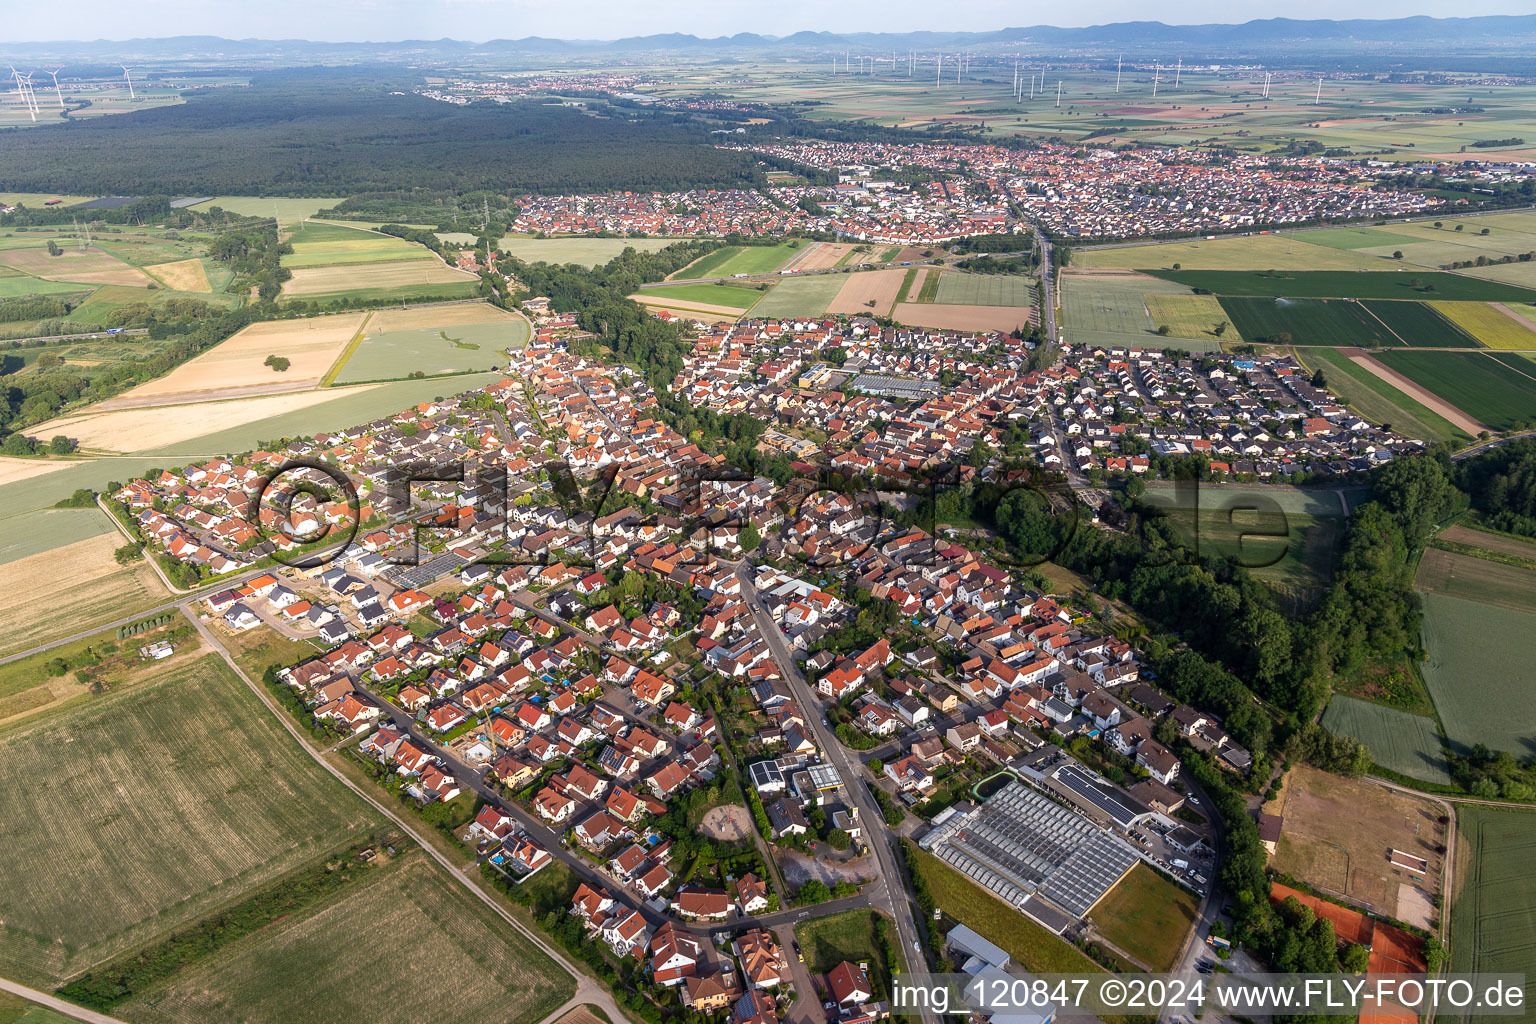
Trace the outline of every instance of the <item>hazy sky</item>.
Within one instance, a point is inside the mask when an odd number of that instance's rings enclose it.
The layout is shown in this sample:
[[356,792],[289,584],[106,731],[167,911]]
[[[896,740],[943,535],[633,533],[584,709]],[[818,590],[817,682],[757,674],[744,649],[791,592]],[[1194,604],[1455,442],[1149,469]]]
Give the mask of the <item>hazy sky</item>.
[[799,30],[858,31],[983,30],[1040,24],[1075,26],[1134,20],[1159,20],[1170,23],[1239,22],[1259,18],[1390,18],[1421,14],[1464,16],[1531,13],[1530,0],[1465,0],[1452,6],[1420,0],[1294,0],[1283,3],[1256,3],[1233,0],[1192,0],[1171,4],[1133,3],[1128,0],[1084,0],[1074,3],[1031,4],[1001,0],[843,0],[776,0],[770,4],[734,0],[362,0],[78,0],[60,5],[17,1],[4,16],[4,33],[10,40],[111,39],[180,35],[365,41],[450,38],[473,40],[539,35],[562,38],[605,39],[659,32],[687,32],[706,37],[746,31],[783,36]]

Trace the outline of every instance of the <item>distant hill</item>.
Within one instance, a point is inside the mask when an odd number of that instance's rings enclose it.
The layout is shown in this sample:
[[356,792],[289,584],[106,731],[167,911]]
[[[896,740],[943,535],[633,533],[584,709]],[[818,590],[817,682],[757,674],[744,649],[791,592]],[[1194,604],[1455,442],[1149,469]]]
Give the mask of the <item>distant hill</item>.
[[236,61],[345,59],[349,60],[472,59],[478,56],[597,53],[785,51],[856,46],[886,51],[946,47],[1070,50],[1112,48],[1129,53],[1178,44],[1200,59],[1218,59],[1267,53],[1370,54],[1382,56],[1473,51],[1507,54],[1536,45],[1536,15],[1453,18],[1413,17],[1377,20],[1301,20],[1277,18],[1234,24],[1170,25],[1152,20],[1074,28],[1047,26],[1013,27],[984,32],[837,33],[802,31],[780,38],[745,31],[730,37],[704,38],[677,32],[609,40],[561,40],[539,37],[471,42],[448,39],[369,43],[329,43],[300,40],[231,40],[207,36],[15,43],[4,46],[0,58],[54,55],[70,57],[176,59],[215,57]]

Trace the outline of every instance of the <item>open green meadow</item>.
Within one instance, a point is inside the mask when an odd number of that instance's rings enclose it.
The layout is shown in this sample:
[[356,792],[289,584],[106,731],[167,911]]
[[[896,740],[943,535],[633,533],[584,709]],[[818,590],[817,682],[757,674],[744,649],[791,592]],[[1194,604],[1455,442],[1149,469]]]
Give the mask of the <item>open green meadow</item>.
[[294,228],[288,237],[294,251],[282,257],[282,265],[290,269],[432,258],[432,254],[422,246],[392,236],[329,223],[307,221]]
[[1453,904],[1450,969],[1459,972],[1513,972],[1529,976],[1536,973],[1536,885],[1529,867],[1536,854],[1536,815],[1526,810],[1461,804],[1457,810],[1457,829],[1466,844],[1460,848],[1468,855]]
[[[1296,233],[1294,237],[1307,243],[1345,250],[1358,250],[1376,247],[1408,245],[1420,240],[1414,236],[1396,233],[1389,227],[1375,227],[1361,226],[1310,230]],[[1313,269],[1332,269],[1324,266]]]
[[[166,983],[124,1003],[123,1015],[136,1022],[231,1024],[256,1021],[326,1024],[339,1020],[366,1020],[389,1024],[410,1024],[425,1020],[467,1024],[490,1020],[538,1022],[570,998],[576,986],[567,972],[433,863],[413,855],[405,863],[383,867],[378,878],[368,879],[309,913],[284,918],[175,973]],[[414,965],[409,984],[395,985],[382,997],[378,980],[396,975],[403,965]]]
[[186,923],[357,836],[377,821],[370,810],[307,757],[220,658],[210,654],[172,668],[90,704],[30,720],[0,736],[0,829],[7,837],[7,856],[0,860],[0,953],[8,974],[26,983],[51,985]]
[[1437,726],[1432,718],[1338,693],[1330,701],[1320,722],[1333,735],[1354,737],[1369,748],[1375,763],[1393,772],[1436,785],[1452,785],[1453,780],[1448,771]]
[[192,207],[193,211],[207,211],[215,206],[243,217],[276,217],[284,227],[314,216],[318,211],[336,206],[341,200],[329,198],[220,196]]
[[1300,298],[1412,299],[1536,302],[1536,290],[1444,272],[1381,271],[1369,272],[1278,270],[1258,270],[1148,270],[1144,272],[1167,280],[1223,296],[1254,296]]
[[31,1002],[6,992],[0,991],[0,1024],[73,1024],[74,1018],[66,1016],[39,1004]]
[[1061,279],[1062,307],[1061,330],[1070,343],[1110,347],[1165,348],[1202,352],[1218,352],[1221,345],[1214,339],[1160,337],[1149,304],[1148,295],[1187,296],[1192,294],[1188,288],[1140,275],[1090,275],[1067,273]]
[[764,274],[774,272],[809,243],[802,241],[791,241],[769,246],[730,246],[710,252],[672,275],[674,279],[683,280],[714,277],[727,277],[740,274]]
[[1298,350],[1298,356],[1307,370],[1322,369],[1330,389],[1344,400],[1345,404],[1373,423],[1388,424],[1395,430],[1409,436],[1428,441],[1470,441],[1470,436],[1424,405],[1352,361],[1341,351],[1322,347]]
[[[1424,551],[1415,578],[1415,586],[1422,591],[1472,601],[1536,615],[1536,570],[1467,553],[1466,549],[1455,551],[1432,547]],[[1492,556],[1492,549],[1482,549]],[[1475,545],[1470,551],[1479,550]]]
[[1196,239],[1081,250],[1074,254],[1074,266],[1089,269],[1137,269],[1153,266],[1171,270],[1175,264],[1186,270],[1222,270],[1233,267],[1262,267],[1267,269],[1309,271],[1322,270],[1351,271],[1376,269],[1382,265],[1380,258],[1332,247],[1310,243],[1315,232],[1300,232],[1281,235],[1224,236],[1211,239]]
[[1510,657],[1510,652],[1525,649],[1536,632],[1536,614],[1431,592],[1422,594],[1423,606],[1422,640],[1428,656],[1421,669],[1449,742],[1462,750],[1478,743],[1524,756],[1536,741],[1536,704],[1529,699],[1536,686],[1536,664],[1528,659]]
[[398,380],[418,371],[430,376],[478,370],[489,370],[508,363],[507,348],[521,348],[528,340],[529,332],[527,323],[520,319],[501,322],[367,333],[336,378],[336,384],[383,380]]
[[[800,943],[807,969],[816,974],[825,974],[843,961],[871,963],[870,979],[876,989],[875,998],[880,999],[888,998],[892,964],[887,963],[883,946],[875,939],[875,921],[879,912],[866,909],[855,909],[798,924],[795,928],[796,941]],[[889,931],[898,950],[899,944],[894,925],[887,921]]]
[[[627,248],[633,248],[640,252],[655,252],[680,240],[673,238],[600,238],[578,237],[541,239],[528,236],[506,236],[498,244],[498,248],[525,262],[544,262],[561,265],[575,263],[589,268],[605,264],[619,255]],[[453,236],[463,244],[472,244],[475,239],[473,235]],[[446,242],[449,236],[440,234],[440,238]]]
[[1359,304],[1391,331],[1399,341],[1408,346],[1422,348],[1479,348],[1477,340],[1440,314],[1427,303],[1412,301],[1364,300]]
[[775,284],[751,309],[751,316],[767,318],[823,315],[846,281],[842,275],[812,275],[786,278]]
[[1035,297],[1035,279],[1020,275],[984,275],[949,271],[940,274],[935,302],[942,304],[1002,306],[1031,306]]
[[1489,348],[1503,350],[1536,350],[1536,329],[1527,324],[1536,324],[1536,307],[1521,305],[1501,308],[1494,304],[1458,302],[1437,302],[1431,304],[1436,311]]
[[741,310],[746,310],[762,298],[764,293],[755,287],[744,287],[721,283],[705,283],[643,288],[641,294],[649,298],[707,304]]
[[1198,898],[1191,892],[1161,876],[1145,863],[1138,862],[1091,910],[1089,919],[1108,942],[1139,960],[1150,970],[1160,972],[1171,970],[1187,933],[1198,916]]
[[[1385,325],[1372,316],[1360,303],[1336,300],[1242,297],[1222,296],[1219,304],[1230,315],[1233,325],[1244,338],[1255,341],[1306,346],[1388,347],[1400,345],[1399,341]],[[1277,340],[1281,334],[1288,336],[1289,341]]]
[[1483,353],[1436,351],[1414,351],[1400,349],[1376,354],[1383,363],[1479,421],[1497,430],[1511,429],[1515,424],[1536,421],[1536,372],[1517,370]]

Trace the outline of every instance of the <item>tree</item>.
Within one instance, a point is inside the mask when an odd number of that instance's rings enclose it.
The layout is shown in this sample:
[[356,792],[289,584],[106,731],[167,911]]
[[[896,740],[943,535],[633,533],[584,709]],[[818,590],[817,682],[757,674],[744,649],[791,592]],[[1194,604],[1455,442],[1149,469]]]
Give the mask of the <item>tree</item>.
[[1159,336],[1167,337],[1171,334],[1171,330],[1170,326],[1166,324],[1158,325],[1156,332]]
[[288,358],[274,354],[268,356],[263,364],[270,367],[277,372],[282,372],[287,370],[291,364]]
[[49,239],[47,243],[47,250],[50,256],[55,257],[62,255],[63,250],[54,239]]
[[1405,257],[1401,250],[1395,250],[1391,257],[1397,260],[1401,260]]
[[1370,954],[1370,948],[1358,943],[1347,943],[1339,959],[1340,965],[1346,973],[1357,974],[1363,973],[1369,968]]
[[801,905],[810,905],[825,902],[832,897],[831,891],[824,883],[817,879],[810,879],[801,885],[796,892],[795,901]]
[[750,522],[739,532],[739,543],[744,553],[749,553],[757,549],[762,541],[761,535],[754,525]]
[[49,443],[49,453],[62,455],[73,453],[77,447],[77,443],[72,439],[64,435],[55,435]]
[[1224,320],[1218,323],[1213,330],[1213,334],[1218,338],[1223,337],[1228,328],[1228,322]]
[[826,837],[827,844],[833,849],[840,852],[845,851],[851,846],[851,836],[845,831],[841,829],[833,829]]

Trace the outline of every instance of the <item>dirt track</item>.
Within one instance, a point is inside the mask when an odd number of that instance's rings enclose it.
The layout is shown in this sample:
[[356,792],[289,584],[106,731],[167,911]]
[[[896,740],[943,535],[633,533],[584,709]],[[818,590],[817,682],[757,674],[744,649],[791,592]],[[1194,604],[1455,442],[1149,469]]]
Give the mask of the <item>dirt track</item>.
[[1483,431],[1491,429],[1403,375],[1391,369],[1374,358],[1363,349],[1346,349],[1345,352],[1349,359],[1377,377],[1413,398],[1457,427],[1474,437]]

